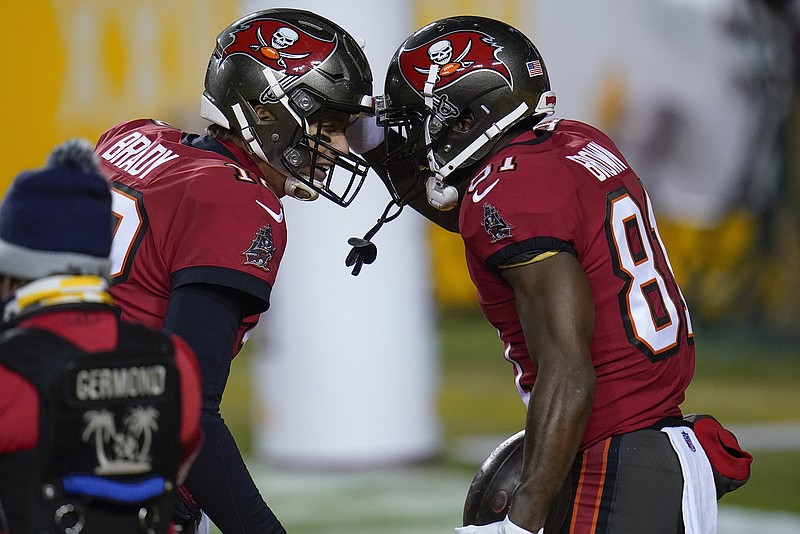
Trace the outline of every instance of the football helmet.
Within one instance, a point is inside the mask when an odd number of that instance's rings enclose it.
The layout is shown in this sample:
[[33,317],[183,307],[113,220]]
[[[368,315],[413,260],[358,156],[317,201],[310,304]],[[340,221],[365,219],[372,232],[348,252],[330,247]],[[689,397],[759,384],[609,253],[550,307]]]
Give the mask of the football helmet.
[[[372,74],[364,52],[355,38],[330,20],[309,11],[280,8],[255,12],[235,22],[220,33],[206,72],[204,92],[201,101],[201,114],[203,118],[240,134],[253,154],[287,174],[287,194],[303,200],[312,200],[322,195],[343,206],[347,206],[359,191],[368,170],[366,162],[354,154],[337,150],[321,129],[330,122],[347,124],[362,114],[372,115]],[[259,105],[266,105],[276,120],[261,120],[254,109]],[[325,171],[325,178],[321,179],[314,169]],[[333,179],[337,167],[342,171]]]
[[386,128],[386,156],[381,163],[388,169],[396,197],[403,197],[391,177],[393,168],[408,172],[409,165],[399,165],[402,161],[414,160],[413,172],[417,172],[415,184],[421,187],[423,180],[429,203],[440,210],[450,209],[458,203],[457,179],[451,175],[454,171],[468,167],[487,155],[503,134],[523,120],[531,118],[531,127],[554,111],[556,97],[551,89],[544,61],[533,43],[520,31],[497,20],[474,16],[459,16],[442,19],[424,26],[406,39],[395,53],[388,68],[383,96],[376,101],[379,124]]
[[524,448],[524,429],[503,441],[487,458],[480,467],[470,484],[465,502],[463,513],[463,525],[482,525],[504,520],[508,512],[513,494],[520,481],[522,469]]

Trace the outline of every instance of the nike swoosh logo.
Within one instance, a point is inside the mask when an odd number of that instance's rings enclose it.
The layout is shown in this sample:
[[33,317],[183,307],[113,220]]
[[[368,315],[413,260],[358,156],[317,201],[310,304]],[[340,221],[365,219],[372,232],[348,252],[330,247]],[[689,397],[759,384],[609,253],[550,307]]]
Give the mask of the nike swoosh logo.
[[280,213],[275,212],[258,200],[255,202],[260,206],[278,223],[282,223],[284,219],[284,213],[281,207]]
[[494,181],[494,182],[481,192],[476,191],[473,195],[472,200],[475,204],[479,202],[496,186],[499,181],[499,178]]

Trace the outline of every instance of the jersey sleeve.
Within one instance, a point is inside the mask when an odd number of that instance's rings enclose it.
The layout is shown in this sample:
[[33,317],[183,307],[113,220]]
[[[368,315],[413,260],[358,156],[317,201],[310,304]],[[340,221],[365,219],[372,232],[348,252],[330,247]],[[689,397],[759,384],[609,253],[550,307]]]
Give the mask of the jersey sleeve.
[[199,283],[217,285],[238,290],[259,299],[263,304],[253,312],[263,311],[268,307],[269,297],[286,245],[286,228],[282,206],[279,199],[265,185],[237,179],[236,168],[221,164],[203,168],[184,188],[168,230],[165,257],[170,264],[171,284],[173,289],[186,284]]
[[180,441],[182,445],[181,462],[179,472],[181,481],[184,479],[199,449],[202,438],[200,426],[200,415],[202,402],[200,373],[198,364],[188,344],[177,336],[173,335],[171,337],[175,351],[175,359],[180,381],[181,415]]
[[0,394],[0,428],[7,429],[14,429],[14,432],[0,432],[0,454],[8,454],[33,448],[37,445],[39,434],[38,430],[39,396],[35,386],[16,373],[0,365],[0,386],[3,390]]
[[556,162],[534,162],[530,157],[518,157],[511,166],[508,159],[479,182],[470,186],[461,209],[461,231],[466,247],[473,255],[490,268],[505,268],[532,262],[557,252],[566,252],[576,255],[576,237],[581,227],[580,221],[579,198],[575,182],[568,169]]

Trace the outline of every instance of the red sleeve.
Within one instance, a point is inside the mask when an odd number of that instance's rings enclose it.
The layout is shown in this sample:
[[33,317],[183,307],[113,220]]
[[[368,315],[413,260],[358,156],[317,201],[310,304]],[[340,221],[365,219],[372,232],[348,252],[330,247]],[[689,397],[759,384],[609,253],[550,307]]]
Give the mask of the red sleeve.
[[185,272],[188,268],[201,273],[203,268],[221,268],[234,270],[261,279],[272,287],[286,246],[286,227],[281,201],[264,185],[237,179],[236,172],[241,170],[222,164],[198,168],[195,178],[186,182],[182,192],[182,197],[174,212],[170,214],[169,229],[170,243],[164,243],[171,274],[179,273],[180,280],[185,283],[191,282],[192,275]]
[[0,454],[8,454],[19,451],[34,448],[38,441],[38,416],[39,402],[38,393],[35,387],[23,378],[4,367],[0,366],[0,430]]
[[460,230],[466,246],[483,264],[493,266],[517,263],[517,259],[524,260],[527,254],[549,250],[567,250],[567,245],[574,242],[581,229],[578,193],[574,178],[563,165],[550,159],[536,159],[524,153],[513,157],[507,151],[502,158],[514,158],[494,162],[491,172],[472,187],[465,196],[460,215]]
[[202,401],[201,392],[201,383],[199,366],[193,353],[187,343],[177,336],[171,334],[175,350],[175,359],[180,379],[181,401],[182,410],[181,417],[180,440],[183,446],[179,479],[183,479],[189,468],[199,448],[202,436],[200,428],[200,414]]

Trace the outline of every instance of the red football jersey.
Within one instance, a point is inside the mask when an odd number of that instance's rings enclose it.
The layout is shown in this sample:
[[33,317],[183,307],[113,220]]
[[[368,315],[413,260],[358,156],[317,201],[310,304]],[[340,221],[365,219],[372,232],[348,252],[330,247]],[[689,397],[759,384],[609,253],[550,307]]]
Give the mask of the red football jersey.
[[581,446],[582,450],[610,436],[648,426],[665,417],[680,415],[679,407],[694,371],[694,349],[689,314],[659,236],[649,199],[640,181],[611,140],[592,126],[573,121],[552,120],[521,136],[487,160],[486,164],[471,180],[459,210],[459,228],[464,241],[469,272],[478,292],[479,302],[488,320],[496,327],[505,346],[505,356],[513,365],[518,390],[526,403],[538,372],[527,350],[511,287],[501,276],[499,269],[531,260],[542,253],[553,251],[571,253],[578,259],[590,283],[595,309],[595,327],[590,350],[597,378],[593,408]]
[[235,144],[185,133],[159,121],[141,119],[117,125],[101,136],[96,147],[103,173],[111,183],[116,228],[112,248],[111,294],[123,310],[123,319],[161,329],[172,288],[191,283],[213,284],[238,290],[252,296],[257,304],[243,324],[235,350],[240,350],[245,333],[258,322],[258,314],[268,308],[270,295],[286,245],[286,228],[281,201],[267,185],[259,170],[247,153]]

